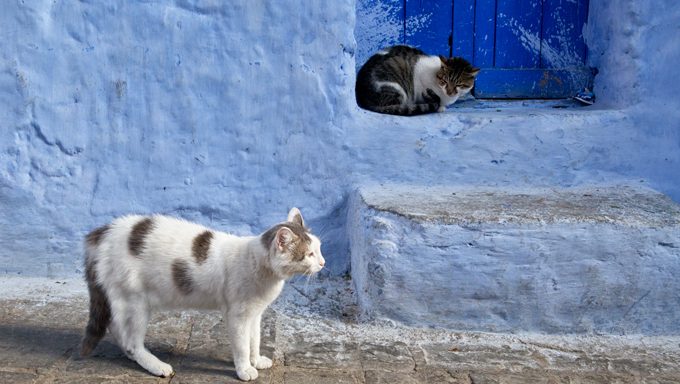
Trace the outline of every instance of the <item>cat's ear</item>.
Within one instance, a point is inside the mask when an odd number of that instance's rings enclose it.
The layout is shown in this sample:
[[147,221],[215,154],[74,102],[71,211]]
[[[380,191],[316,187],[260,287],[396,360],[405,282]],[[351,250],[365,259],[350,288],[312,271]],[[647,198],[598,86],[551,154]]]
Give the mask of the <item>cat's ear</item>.
[[289,245],[294,242],[297,237],[289,228],[285,227],[281,227],[277,232],[275,238],[276,245],[278,250],[282,251],[289,248]]
[[295,207],[294,207],[289,211],[287,221],[290,222],[300,225],[300,226],[304,227],[304,221],[302,217],[301,213],[299,209]]
[[441,55],[439,55],[440,61],[441,59],[442,64],[446,65],[447,63],[447,58]]
[[471,76],[475,77],[479,74],[480,70],[480,68],[473,67],[471,71],[470,70],[470,75],[473,75]]

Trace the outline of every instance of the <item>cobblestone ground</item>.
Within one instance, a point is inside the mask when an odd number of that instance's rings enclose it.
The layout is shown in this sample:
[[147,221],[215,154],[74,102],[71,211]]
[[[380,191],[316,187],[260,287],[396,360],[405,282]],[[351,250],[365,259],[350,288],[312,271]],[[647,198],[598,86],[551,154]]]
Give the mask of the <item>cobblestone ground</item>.
[[[526,383],[680,383],[680,337],[588,336],[555,336],[472,333],[407,328],[390,322],[357,322],[348,281],[319,280],[314,282],[298,281],[288,285],[282,296],[266,314],[262,337],[264,354],[274,357],[274,368],[260,371],[259,383]],[[3,279],[0,286],[0,323],[0,383],[237,383],[230,350],[219,312],[162,312],[153,316],[146,341],[150,350],[175,368],[176,376],[166,379],[153,377],[125,357],[107,335],[90,358],[79,359],[77,349],[87,318],[87,300],[83,282],[28,279]]]

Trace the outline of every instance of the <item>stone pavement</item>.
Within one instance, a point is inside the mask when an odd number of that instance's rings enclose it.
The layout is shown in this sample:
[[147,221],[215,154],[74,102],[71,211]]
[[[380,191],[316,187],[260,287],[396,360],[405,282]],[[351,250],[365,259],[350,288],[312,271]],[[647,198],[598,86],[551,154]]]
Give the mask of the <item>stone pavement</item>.
[[[257,383],[467,383],[680,383],[680,337],[604,336],[557,336],[455,332],[445,330],[408,328],[388,321],[357,322],[349,281],[321,278],[314,281],[300,280],[287,285],[282,296],[266,314],[262,340],[265,354],[274,357],[274,367],[269,370],[261,370]],[[165,379],[152,377],[123,355],[107,336],[88,359],[77,358],[78,345],[87,319],[87,303],[84,285],[80,280],[62,280],[2,278],[0,282],[0,383],[236,383],[229,345],[218,312],[164,312],[154,315],[146,338],[149,349],[176,369],[176,377]]]

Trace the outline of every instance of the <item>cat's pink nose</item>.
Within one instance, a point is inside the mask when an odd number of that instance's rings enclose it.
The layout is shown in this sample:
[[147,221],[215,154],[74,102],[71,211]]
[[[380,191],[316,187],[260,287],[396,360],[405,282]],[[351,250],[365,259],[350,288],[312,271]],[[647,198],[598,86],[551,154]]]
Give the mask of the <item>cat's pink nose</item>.
[[325,260],[323,259],[319,261],[320,266],[322,266],[322,268],[325,264]]

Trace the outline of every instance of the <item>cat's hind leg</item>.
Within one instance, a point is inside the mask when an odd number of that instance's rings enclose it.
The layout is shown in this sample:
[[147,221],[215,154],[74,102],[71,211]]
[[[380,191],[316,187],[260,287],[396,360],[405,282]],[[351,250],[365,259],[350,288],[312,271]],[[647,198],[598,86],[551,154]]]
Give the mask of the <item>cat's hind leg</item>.
[[168,377],[174,375],[174,369],[168,364],[163,362],[146,349],[144,345],[144,340],[147,328],[149,315],[149,310],[145,301],[140,298],[126,300],[124,304],[114,305],[113,317],[110,329],[122,350],[130,359],[135,361],[141,366],[155,376]]
[[[405,94],[395,89],[389,87],[383,86],[380,91],[380,95],[377,105],[366,107],[366,108],[375,112],[395,115],[410,116],[423,114],[437,111],[439,107],[439,103],[432,100],[432,102],[428,101],[424,103],[415,103],[408,102]],[[428,92],[428,100],[432,99]]]
[[104,336],[111,321],[111,313],[109,301],[102,287],[94,281],[88,281],[88,286],[90,297],[90,303],[89,320],[86,329],[85,336],[83,339],[81,349],[81,356],[88,356]]

